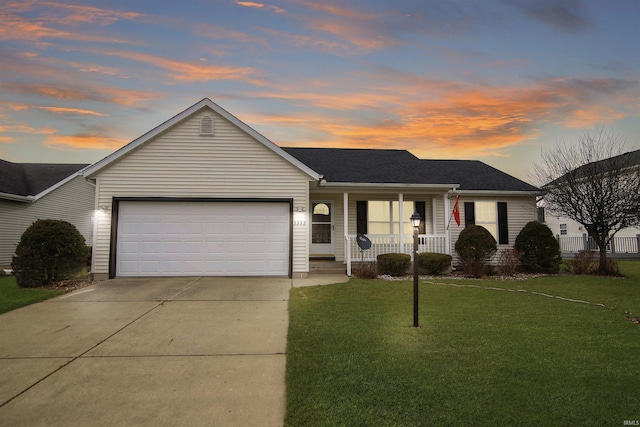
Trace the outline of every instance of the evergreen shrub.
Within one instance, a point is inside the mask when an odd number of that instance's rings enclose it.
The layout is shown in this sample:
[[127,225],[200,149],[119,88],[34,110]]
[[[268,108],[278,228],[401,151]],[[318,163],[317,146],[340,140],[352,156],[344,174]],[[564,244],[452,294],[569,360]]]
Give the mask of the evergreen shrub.
[[378,273],[381,275],[401,276],[406,275],[411,264],[411,256],[406,254],[394,253],[389,253],[387,254],[382,254],[377,256]]
[[484,273],[485,263],[497,250],[497,243],[495,239],[487,229],[481,226],[475,225],[469,225],[461,232],[455,245],[455,250],[461,260],[465,273],[474,277],[481,277]]
[[518,235],[515,241],[514,247],[520,254],[521,267],[525,272],[540,273],[558,273],[562,259],[559,244],[548,226],[537,221],[528,222]]
[[450,270],[453,256],[445,254],[426,252],[418,254],[418,261],[420,272],[420,274],[435,275],[439,275]]
[[27,228],[21,237],[11,264],[18,286],[24,288],[31,288],[45,285],[69,278],[78,272],[85,266],[89,252],[84,239],[75,226],[63,220],[39,219]]

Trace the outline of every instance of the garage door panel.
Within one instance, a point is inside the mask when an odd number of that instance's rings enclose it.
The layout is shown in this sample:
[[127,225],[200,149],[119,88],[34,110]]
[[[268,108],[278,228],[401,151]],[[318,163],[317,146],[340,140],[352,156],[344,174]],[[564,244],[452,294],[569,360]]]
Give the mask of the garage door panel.
[[290,255],[290,208],[288,203],[274,202],[180,202],[158,201],[120,201],[117,237],[116,276],[202,275],[287,275],[289,271]]

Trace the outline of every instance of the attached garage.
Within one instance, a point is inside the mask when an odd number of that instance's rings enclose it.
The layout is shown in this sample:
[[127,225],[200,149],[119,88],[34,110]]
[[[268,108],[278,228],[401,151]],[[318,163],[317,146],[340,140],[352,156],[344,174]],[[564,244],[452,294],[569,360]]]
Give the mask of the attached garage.
[[116,199],[113,206],[115,220],[112,231],[112,255],[116,258],[111,260],[112,276],[287,276],[291,274],[291,200],[197,200],[165,199],[161,200],[145,199],[136,200]]

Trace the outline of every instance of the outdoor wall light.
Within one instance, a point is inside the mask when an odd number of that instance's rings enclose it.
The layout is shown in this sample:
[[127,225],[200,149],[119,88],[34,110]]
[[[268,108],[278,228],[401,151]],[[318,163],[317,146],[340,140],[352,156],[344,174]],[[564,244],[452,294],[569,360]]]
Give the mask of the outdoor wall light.
[[295,211],[294,214],[293,219],[294,225],[305,225],[306,223],[306,215],[304,211]]
[[413,286],[414,312],[413,327],[419,327],[418,318],[418,238],[419,228],[422,218],[418,212],[414,212],[410,218],[411,225],[414,227],[413,236]]

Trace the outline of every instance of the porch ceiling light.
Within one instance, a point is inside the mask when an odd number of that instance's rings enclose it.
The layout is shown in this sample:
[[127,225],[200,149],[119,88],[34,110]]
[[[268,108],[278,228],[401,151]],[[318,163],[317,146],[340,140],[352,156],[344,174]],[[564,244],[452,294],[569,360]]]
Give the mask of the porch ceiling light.
[[422,219],[419,213],[418,212],[414,212],[410,218],[411,225],[415,228],[419,227],[420,224]]

